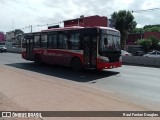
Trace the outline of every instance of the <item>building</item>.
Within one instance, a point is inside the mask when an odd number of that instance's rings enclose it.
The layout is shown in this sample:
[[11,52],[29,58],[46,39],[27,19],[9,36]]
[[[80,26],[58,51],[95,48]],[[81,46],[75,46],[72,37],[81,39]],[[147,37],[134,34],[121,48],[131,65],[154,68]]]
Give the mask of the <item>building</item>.
[[73,19],[64,21],[64,27],[78,26],[85,27],[89,27],[100,26],[107,27],[108,25],[108,18],[107,17],[103,17],[96,15],[94,16],[87,16],[89,17],[80,16],[80,18]]
[[136,41],[139,39],[143,38],[143,34],[135,33],[130,33],[132,34],[128,34],[126,44],[129,45],[136,45]]
[[160,40],[160,32],[146,32],[143,34],[143,38],[147,38],[151,36],[155,36],[156,37]]
[[136,44],[136,41],[139,39],[145,39],[149,37],[154,36],[158,38],[160,41],[160,32],[147,32],[143,33],[134,33],[128,34],[127,41],[126,40],[125,50],[127,50],[127,51],[132,53],[136,51],[134,50],[139,50],[137,48],[141,47],[140,46]]
[[6,32],[6,41],[11,42],[15,42],[15,32],[13,31],[9,31],[11,32]]
[[22,39],[22,35],[24,32],[18,29],[16,29],[16,30],[8,32],[6,32],[6,42],[7,48],[9,46],[10,47],[14,46],[15,47],[21,47]]
[[5,34],[2,32],[0,32],[0,42],[4,42],[5,40]]
[[147,32],[140,34],[141,33],[136,33],[138,34],[134,33],[128,34],[128,37],[126,43],[127,41],[127,45],[136,45],[136,41],[139,39],[145,39],[149,37],[154,36],[158,38],[159,40],[160,38],[160,32]]

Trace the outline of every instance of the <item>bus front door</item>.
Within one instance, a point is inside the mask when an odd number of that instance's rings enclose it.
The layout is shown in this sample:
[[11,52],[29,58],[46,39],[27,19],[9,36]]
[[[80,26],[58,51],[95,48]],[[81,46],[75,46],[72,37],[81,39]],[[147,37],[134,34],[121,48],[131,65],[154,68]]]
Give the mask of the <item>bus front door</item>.
[[33,60],[33,46],[34,44],[33,37],[28,37],[30,38],[26,38],[26,59],[29,60]]
[[97,41],[96,36],[86,36],[84,37],[83,50],[83,63],[85,68],[96,68],[96,65],[97,61],[96,63],[97,55]]

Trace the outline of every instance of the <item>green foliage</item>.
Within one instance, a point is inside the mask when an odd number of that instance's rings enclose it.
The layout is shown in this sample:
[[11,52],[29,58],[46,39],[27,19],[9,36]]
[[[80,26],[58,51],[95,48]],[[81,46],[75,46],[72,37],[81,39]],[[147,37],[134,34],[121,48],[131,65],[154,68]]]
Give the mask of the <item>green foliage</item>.
[[152,45],[152,41],[149,39],[139,39],[135,42],[139,45],[146,46],[151,46]]
[[142,28],[136,28],[131,32],[134,33],[138,33],[151,32],[160,32],[160,25],[146,25]]
[[146,52],[149,51],[150,48],[152,44],[152,41],[149,39],[140,39],[136,41],[137,44],[142,46],[143,48]]
[[160,27],[160,25],[146,25],[142,28],[145,29],[146,29],[154,27]]
[[23,30],[17,29],[15,30],[15,34],[23,34],[25,32],[21,31]]
[[137,24],[134,20],[134,17],[130,11],[122,10],[118,11],[120,12],[115,12],[111,15],[111,19],[113,20],[115,24],[115,28],[121,31],[122,30],[124,29],[128,31],[126,32],[132,31],[134,28],[135,30],[135,28]]
[[152,43],[151,48],[152,49],[157,49],[158,48],[158,44],[160,41],[157,37],[153,36],[151,36],[146,39],[150,39]]
[[122,10],[118,11],[120,12],[114,12],[111,16],[111,18],[114,22],[116,30],[117,28],[121,33],[121,38],[122,48],[124,44],[125,44],[127,36],[127,33],[134,30],[137,24],[135,20],[134,22],[134,17],[130,11]]
[[157,37],[153,36],[151,36],[146,39],[140,39],[136,41],[137,44],[142,46],[146,52],[150,50],[157,49],[159,48],[159,45],[160,41]]
[[136,28],[131,32],[134,33],[144,33],[144,29],[142,28]]
[[147,32],[160,32],[160,27],[153,27],[149,28],[145,28],[144,31]]

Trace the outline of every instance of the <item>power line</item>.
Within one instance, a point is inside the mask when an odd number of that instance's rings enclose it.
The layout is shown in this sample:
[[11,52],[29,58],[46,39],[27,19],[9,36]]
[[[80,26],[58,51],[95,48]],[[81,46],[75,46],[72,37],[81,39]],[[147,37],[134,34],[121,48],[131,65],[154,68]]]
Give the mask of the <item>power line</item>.
[[25,26],[26,27],[19,29],[22,30],[27,29],[31,30],[32,33],[33,28],[38,27],[50,26],[53,25],[62,23],[62,21],[61,21],[59,22],[58,22],[46,24],[33,25]]
[[137,13],[150,12],[160,10],[160,8],[154,8],[150,9],[140,10],[132,10],[132,13]]

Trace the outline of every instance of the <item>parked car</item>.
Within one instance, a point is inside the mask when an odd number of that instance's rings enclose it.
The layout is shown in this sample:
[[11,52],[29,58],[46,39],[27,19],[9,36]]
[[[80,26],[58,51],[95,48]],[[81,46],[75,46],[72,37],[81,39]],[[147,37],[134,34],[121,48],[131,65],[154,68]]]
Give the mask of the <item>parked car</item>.
[[0,51],[1,53],[6,52],[7,52],[7,47],[6,49],[5,45],[0,45]]
[[134,54],[134,56],[142,56],[146,53],[143,51],[136,51]]
[[151,50],[146,54],[151,53],[156,51],[158,50]]
[[142,55],[145,57],[154,57],[155,58],[160,57],[160,51],[155,50],[151,52],[146,53],[148,54]]
[[132,56],[132,54],[126,51],[122,50],[121,51],[121,55],[124,56]]

